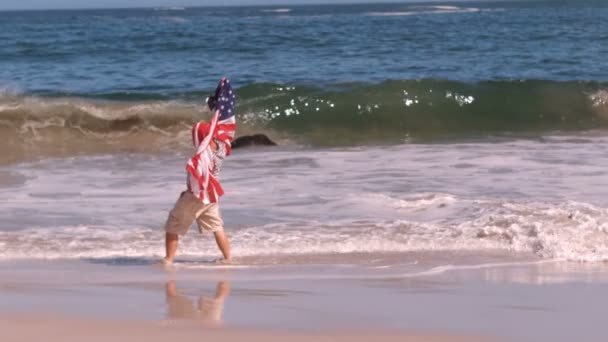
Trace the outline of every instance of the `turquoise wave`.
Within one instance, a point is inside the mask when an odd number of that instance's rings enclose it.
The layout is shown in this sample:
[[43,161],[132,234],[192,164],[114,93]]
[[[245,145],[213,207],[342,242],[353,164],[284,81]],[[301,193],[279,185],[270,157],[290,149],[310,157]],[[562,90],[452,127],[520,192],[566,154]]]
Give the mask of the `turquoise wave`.
[[[469,83],[440,80],[399,80],[374,84],[358,83],[333,85],[322,87],[260,83],[238,88],[238,118],[240,134],[262,131],[300,143],[322,146],[352,146],[366,144],[402,143],[410,141],[473,137],[516,133],[535,134],[608,129],[608,84],[593,82],[561,82],[537,80],[515,81],[493,81]],[[208,116],[203,100],[209,91],[198,90],[186,93],[160,94],[146,91],[103,94],[47,94],[5,95],[0,98],[0,125],[15,132],[28,132],[23,128],[37,122],[38,131],[48,128],[100,133],[143,131],[163,133],[187,129],[192,122]]]

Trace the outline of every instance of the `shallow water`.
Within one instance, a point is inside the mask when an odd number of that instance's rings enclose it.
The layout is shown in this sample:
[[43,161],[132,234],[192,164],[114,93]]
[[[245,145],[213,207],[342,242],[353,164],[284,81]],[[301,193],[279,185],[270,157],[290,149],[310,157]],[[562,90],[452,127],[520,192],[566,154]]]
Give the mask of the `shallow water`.
[[[227,230],[231,236],[235,255],[250,257],[265,255],[305,255],[371,252],[375,253],[448,250],[484,251],[499,250],[515,253],[532,253],[541,258],[598,261],[608,259],[608,214],[606,210],[606,168],[608,157],[605,138],[600,135],[546,137],[541,139],[439,144],[415,144],[396,146],[341,149],[314,149],[292,148],[237,150],[227,161],[221,175],[226,192],[221,204]],[[12,175],[13,183],[0,189],[1,258],[95,258],[118,257],[157,258],[163,253],[161,230],[169,210],[184,186],[186,155],[113,154],[109,155],[52,159],[3,167],[3,173]],[[182,255],[187,258],[211,258],[218,255],[212,240],[192,233],[184,241]]]

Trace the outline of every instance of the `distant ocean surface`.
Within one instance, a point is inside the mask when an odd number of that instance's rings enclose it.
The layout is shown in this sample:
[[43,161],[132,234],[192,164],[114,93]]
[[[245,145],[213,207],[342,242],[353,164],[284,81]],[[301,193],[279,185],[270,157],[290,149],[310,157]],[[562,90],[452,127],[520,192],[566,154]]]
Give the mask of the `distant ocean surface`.
[[[606,144],[608,121],[608,1],[473,1],[467,2],[260,7],[232,7],[0,12],[0,258],[85,258],[122,257],[157,258],[162,252],[160,229],[175,197],[183,187],[184,165],[190,153],[190,125],[195,121],[210,116],[203,102],[222,75],[230,77],[237,90],[238,134],[265,133],[280,144],[279,148],[237,152],[226,163],[223,179],[227,192],[223,208],[232,231],[236,255],[412,252],[434,250],[495,250],[529,254],[539,257],[591,261],[608,260],[608,151]],[[198,257],[215,253],[211,242],[186,242],[185,256]],[[268,187],[259,186],[261,178],[270,182]]]

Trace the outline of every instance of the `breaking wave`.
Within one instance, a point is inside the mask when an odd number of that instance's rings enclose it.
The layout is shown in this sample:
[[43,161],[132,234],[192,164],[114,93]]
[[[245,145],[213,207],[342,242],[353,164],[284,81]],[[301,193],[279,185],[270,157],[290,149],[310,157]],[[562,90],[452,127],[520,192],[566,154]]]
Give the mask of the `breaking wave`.
[[[239,89],[238,134],[266,133],[276,140],[316,146],[354,146],[370,144],[396,144],[424,140],[480,137],[505,134],[536,134],[604,129],[608,126],[608,86],[602,83],[586,82],[520,81],[492,81],[471,83],[437,80],[403,80],[372,84],[338,84],[322,88],[299,85],[253,84]],[[92,145],[112,151],[121,149],[132,150],[173,148],[190,144],[187,137],[191,123],[209,115],[203,100],[209,92],[205,91],[164,95],[140,93],[84,94],[19,94],[5,90],[0,95],[0,130],[11,153],[27,155],[34,145],[70,153],[86,152]]]

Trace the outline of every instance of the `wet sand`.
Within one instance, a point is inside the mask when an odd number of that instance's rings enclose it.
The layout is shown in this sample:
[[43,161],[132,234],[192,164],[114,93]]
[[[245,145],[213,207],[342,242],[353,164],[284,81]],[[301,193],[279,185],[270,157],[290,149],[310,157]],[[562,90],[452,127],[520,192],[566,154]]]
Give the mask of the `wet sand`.
[[[61,341],[81,340],[85,335],[89,341],[125,341],[178,339],[188,341],[210,336],[224,341],[241,340],[245,337],[268,341],[288,339],[298,341],[313,340],[443,341],[480,339],[564,341],[580,338],[586,341],[601,341],[606,337],[602,321],[608,311],[605,296],[608,285],[608,271],[606,265],[556,262],[468,265],[385,277],[359,266],[341,274],[329,265],[305,264],[264,267],[221,267],[199,264],[168,271],[145,264],[56,261],[48,262],[14,261],[0,263],[0,329],[4,341],[34,341],[50,335]],[[335,277],[322,276],[321,268]]]

